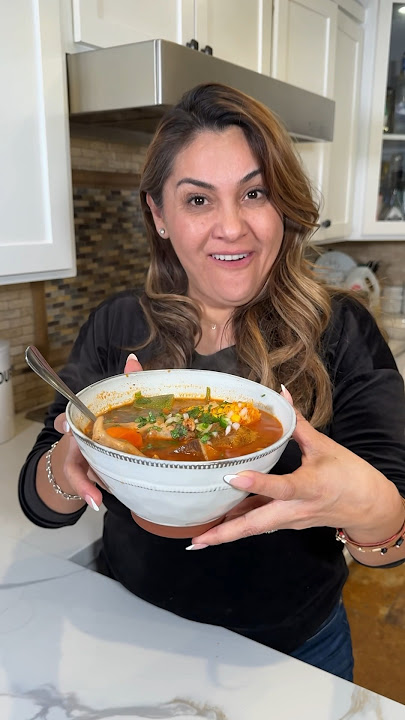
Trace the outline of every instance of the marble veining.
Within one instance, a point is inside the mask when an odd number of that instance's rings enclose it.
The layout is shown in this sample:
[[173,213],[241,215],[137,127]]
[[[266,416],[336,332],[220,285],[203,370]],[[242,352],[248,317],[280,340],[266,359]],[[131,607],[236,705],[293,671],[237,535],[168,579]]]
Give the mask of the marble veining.
[[202,705],[186,699],[176,698],[166,703],[155,705],[139,705],[115,707],[98,709],[82,704],[75,693],[62,694],[52,685],[46,685],[29,691],[18,693],[0,693],[0,698],[27,701],[31,701],[32,707],[32,714],[26,716],[26,720],[52,720],[55,710],[61,710],[64,714],[59,717],[69,720],[114,720],[118,718],[143,718],[165,720],[175,717],[185,720],[228,720],[227,716],[219,709],[206,704]]
[[70,573],[64,573],[61,575],[50,577],[46,577],[37,579],[18,582],[4,583],[0,583],[0,590],[7,590],[19,588],[24,587],[31,585],[36,585],[53,581],[53,580],[64,579],[72,575],[83,572],[80,568]]
[[384,720],[384,717],[379,696],[371,693],[365,689],[360,687],[355,687],[352,694],[350,707],[348,710],[339,720],[350,720],[354,718],[364,717],[366,712],[368,717],[372,717],[376,720]]
[[[0,693],[0,710],[1,708],[1,699],[24,702],[25,720],[53,720],[56,711],[59,720],[115,720],[119,718],[167,720],[175,717],[181,720],[231,720],[220,708],[207,704],[197,703],[190,699],[175,698],[165,703],[158,704],[115,706],[107,708],[98,708],[82,703],[76,693],[61,693],[51,683],[25,692]],[[382,709],[379,696],[359,687],[354,687],[351,699],[350,707],[346,713],[337,720],[347,720],[363,718],[369,720],[388,720]]]

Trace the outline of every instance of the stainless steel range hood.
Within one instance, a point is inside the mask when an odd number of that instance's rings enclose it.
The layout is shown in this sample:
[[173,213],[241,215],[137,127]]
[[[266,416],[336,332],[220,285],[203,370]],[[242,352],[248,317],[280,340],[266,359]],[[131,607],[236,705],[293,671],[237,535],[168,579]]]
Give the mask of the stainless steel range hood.
[[202,82],[220,82],[234,87],[252,96],[263,103],[279,116],[291,135],[300,140],[329,141],[333,139],[334,108],[335,103],[331,100],[269,77],[172,42],[161,40],[152,40],[144,42],[72,54],[67,56],[70,113],[71,121],[83,124],[88,123],[106,130],[113,128],[132,131],[153,132],[164,112],[178,101],[185,91]]

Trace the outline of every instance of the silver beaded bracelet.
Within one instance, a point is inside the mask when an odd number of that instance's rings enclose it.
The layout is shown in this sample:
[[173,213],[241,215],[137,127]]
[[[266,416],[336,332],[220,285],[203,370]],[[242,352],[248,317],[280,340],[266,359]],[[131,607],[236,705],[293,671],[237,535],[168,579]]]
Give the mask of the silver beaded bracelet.
[[63,498],[67,500],[83,500],[80,496],[68,493],[62,490],[62,489],[57,483],[55,479],[52,471],[51,462],[51,457],[54,450],[58,442],[55,442],[50,448],[45,457],[46,461],[46,471],[49,482],[52,486],[56,493],[62,495]]

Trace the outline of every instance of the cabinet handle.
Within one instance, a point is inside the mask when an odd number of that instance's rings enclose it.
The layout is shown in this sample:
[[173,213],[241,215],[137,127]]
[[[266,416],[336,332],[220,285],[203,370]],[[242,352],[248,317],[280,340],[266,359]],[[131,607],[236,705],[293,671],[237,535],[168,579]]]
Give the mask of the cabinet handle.
[[194,50],[198,50],[199,49],[199,45],[198,41],[193,38],[188,42],[187,41],[186,46]]
[[204,54],[211,55],[212,57],[213,53],[213,49],[211,46],[207,45],[205,47],[201,49],[201,53],[202,51]]
[[329,228],[331,225],[332,224],[330,219],[327,219],[320,223],[320,227],[323,228]]

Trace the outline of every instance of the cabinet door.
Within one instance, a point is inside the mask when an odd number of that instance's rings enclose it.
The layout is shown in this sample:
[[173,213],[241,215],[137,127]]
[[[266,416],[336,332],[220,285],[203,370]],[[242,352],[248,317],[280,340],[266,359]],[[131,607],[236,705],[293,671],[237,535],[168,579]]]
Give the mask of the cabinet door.
[[191,39],[195,34],[194,19],[194,0],[150,0],[146,2],[142,0],[79,0],[73,0],[73,10],[74,40],[95,47],[107,47],[143,41],[151,39],[164,39],[183,44]]
[[[386,237],[393,240],[404,240],[405,236],[405,125],[400,128],[395,127],[395,117],[390,111],[389,93],[395,102],[395,95],[399,96],[402,60],[405,53],[405,16],[403,12],[404,3],[385,0],[380,3],[377,21],[377,33],[371,106],[370,132],[367,153],[367,162],[363,180],[365,187],[364,209],[362,221],[362,233],[366,236]],[[405,85],[401,91],[405,98]],[[405,72],[402,76],[402,82],[405,83]],[[398,199],[398,207],[392,204]]]
[[66,75],[60,27],[59,3],[52,0],[33,0],[29,3],[13,2],[2,3],[2,21],[0,25],[0,82],[2,89],[2,109],[0,115],[1,138],[0,157],[1,190],[0,197],[0,284],[75,275],[75,265]]
[[[333,98],[338,6],[330,0],[274,0],[272,55],[272,76],[318,94]],[[316,143],[308,142],[296,144],[304,165],[312,182],[316,199],[321,202],[321,222],[328,221],[329,216],[327,201],[324,197],[328,175],[330,143]]]
[[352,226],[352,216],[354,192],[354,174],[356,154],[356,142],[358,129],[359,98],[363,33],[362,26],[339,10],[336,50],[334,87],[335,111],[334,139],[329,149],[329,176],[326,188],[327,207],[331,225],[321,233],[326,240],[350,236]]
[[271,0],[195,0],[195,17],[196,37],[202,50],[207,44],[213,48],[213,54],[217,57],[268,75],[270,71],[271,30],[272,8]]

